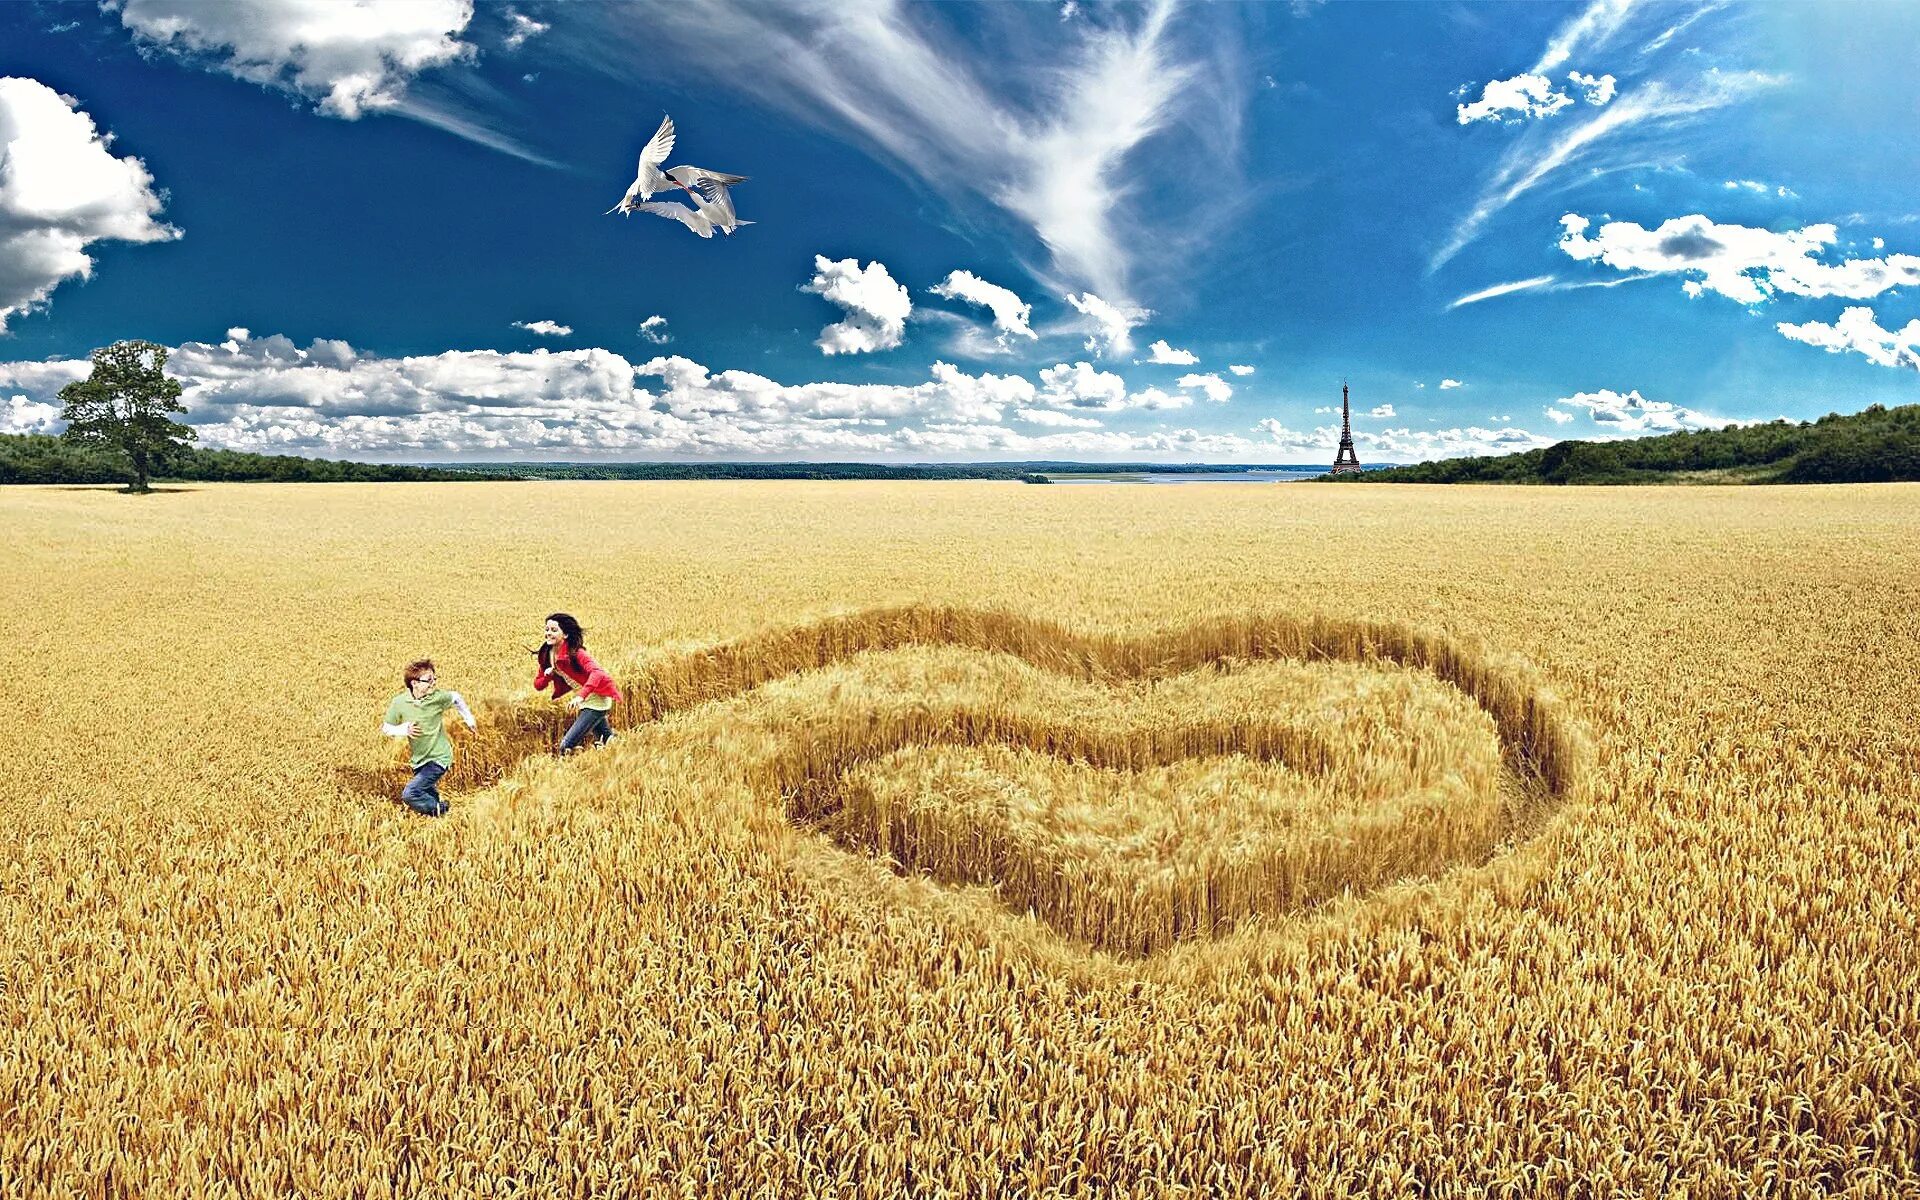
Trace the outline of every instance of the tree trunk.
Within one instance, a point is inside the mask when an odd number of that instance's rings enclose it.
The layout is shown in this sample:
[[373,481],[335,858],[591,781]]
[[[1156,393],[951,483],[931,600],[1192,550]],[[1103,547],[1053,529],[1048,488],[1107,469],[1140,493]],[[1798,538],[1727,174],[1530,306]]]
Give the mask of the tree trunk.
[[135,475],[135,481],[128,491],[136,494],[145,494],[151,490],[148,484],[148,469],[147,456],[143,450],[136,449],[132,452],[131,457]]

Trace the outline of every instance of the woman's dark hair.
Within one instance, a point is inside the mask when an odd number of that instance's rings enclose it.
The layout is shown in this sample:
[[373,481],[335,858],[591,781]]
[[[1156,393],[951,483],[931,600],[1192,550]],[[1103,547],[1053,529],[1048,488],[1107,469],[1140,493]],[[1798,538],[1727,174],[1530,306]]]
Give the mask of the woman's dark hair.
[[[571,654],[584,650],[583,628],[572,615],[565,613],[552,613],[545,620],[558,624]],[[543,670],[552,670],[552,646],[543,643],[538,650],[540,664]]]

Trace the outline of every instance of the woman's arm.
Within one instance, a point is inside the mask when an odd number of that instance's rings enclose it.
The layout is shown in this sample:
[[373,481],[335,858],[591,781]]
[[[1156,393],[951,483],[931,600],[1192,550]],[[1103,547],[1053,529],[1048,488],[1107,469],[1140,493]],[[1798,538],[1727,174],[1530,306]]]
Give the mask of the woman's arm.
[[580,689],[586,693],[592,693],[597,689],[611,686],[611,678],[585,650],[575,651],[574,658],[576,667],[584,676]]

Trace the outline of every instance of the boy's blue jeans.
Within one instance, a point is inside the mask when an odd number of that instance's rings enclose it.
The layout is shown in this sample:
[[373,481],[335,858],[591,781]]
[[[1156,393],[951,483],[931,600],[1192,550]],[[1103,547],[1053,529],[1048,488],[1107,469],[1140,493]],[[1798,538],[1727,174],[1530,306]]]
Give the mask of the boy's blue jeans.
[[561,741],[560,748],[561,753],[570,752],[581,744],[590,734],[595,736],[595,742],[604,742],[613,735],[607,712],[581,708],[570,728]]
[[416,769],[411,779],[401,794],[401,800],[417,813],[430,816],[441,816],[447,812],[448,806],[439,794],[437,784],[448,769],[446,765],[436,762],[427,762]]

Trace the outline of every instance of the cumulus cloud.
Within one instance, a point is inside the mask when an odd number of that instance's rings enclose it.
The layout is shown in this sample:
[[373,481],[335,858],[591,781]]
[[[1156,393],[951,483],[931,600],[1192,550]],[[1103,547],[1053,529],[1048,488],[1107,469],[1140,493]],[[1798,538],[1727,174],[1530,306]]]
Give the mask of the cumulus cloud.
[[1005,349],[1012,337],[1023,337],[1034,341],[1038,336],[1030,326],[1031,306],[1011,290],[984,280],[969,271],[955,269],[941,282],[928,289],[931,294],[947,299],[958,300],[986,308],[991,312],[998,346]]
[[0,333],[10,317],[46,304],[53,291],[66,279],[91,277],[94,261],[87,251],[94,242],[108,240],[147,243],[178,239],[182,231],[156,220],[162,204],[146,166],[136,157],[115,157],[90,115],[78,109],[76,101],[31,78],[0,77]]
[[1597,77],[1576,71],[1569,73],[1569,79],[1576,86],[1582,89],[1583,97],[1588,104],[1599,106],[1608,103],[1616,93],[1616,78],[1610,74]]
[[1835,323],[1806,322],[1801,324],[1778,323],[1775,329],[1785,337],[1824,349],[1831,353],[1851,352],[1860,354],[1876,365],[1920,370],[1920,319],[1911,320],[1903,329],[1892,331],[1882,328],[1872,310],[1863,306],[1849,306]]
[[1440,381],[1439,386],[1440,390],[1449,390],[1465,386],[1463,382],[1455,379],[1448,378]]
[[1210,401],[1216,403],[1224,403],[1230,399],[1234,389],[1216,373],[1196,373],[1183,376],[1177,381],[1177,387],[1198,390]]
[[1101,371],[1085,361],[1058,365],[1040,370],[1042,402],[1054,407],[1116,410],[1126,407],[1127,386],[1124,380],[1117,374]]
[[1372,418],[1385,419],[1394,418],[1397,414],[1392,404],[1384,403],[1369,410],[1367,415]]
[[1012,414],[1016,419],[1028,423],[1045,426],[1075,428],[1100,428],[1103,424],[1095,418],[1079,416],[1061,410],[1025,408],[1017,410]]
[[639,324],[638,333],[648,342],[658,345],[668,344],[673,339],[667,329],[668,321],[663,315],[655,314],[648,317]]
[[1104,355],[1130,354],[1134,347],[1130,331],[1152,314],[1141,308],[1116,306],[1089,292],[1081,295],[1068,294],[1064,299],[1087,318],[1091,330],[1085,344],[1085,349]]
[[400,105],[410,81],[423,71],[473,56],[474,47],[459,39],[473,16],[472,0],[361,0],[351,5],[329,0],[263,0],[253,3],[202,3],[195,0],[125,0],[120,9],[122,25],[143,41],[247,81],[295,93],[316,101],[320,112],[350,120]]
[[541,319],[530,322],[514,321],[512,326],[543,336],[567,336],[573,332],[572,327],[547,319]]
[[1580,393],[1560,399],[1555,403],[1566,408],[1584,408],[1595,423],[1624,435],[1722,428],[1735,422],[1689,409],[1667,402],[1644,399],[1636,389],[1624,395],[1609,389],[1602,389],[1594,392]]
[[[1415,431],[1409,428],[1352,431],[1356,450],[1363,463],[1376,462],[1405,463],[1444,458],[1515,453],[1551,445],[1555,440],[1514,427],[1493,429],[1473,426],[1439,430]],[[1261,420],[1254,428],[1265,435],[1282,453],[1296,457],[1298,461],[1332,461],[1340,440],[1340,427],[1334,423],[1305,432],[1292,430],[1272,418]]]
[[10,398],[4,407],[0,407],[0,433],[13,434],[54,434],[60,427],[60,408],[50,403],[36,402],[23,395],[15,395]]
[[506,13],[509,23],[509,28],[503,39],[505,47],[510,50],[517,50],[530,39],[548,31],[552,26],[509,8]]
[[1457,106],[1457,124],[1465,125],[1480,121],[1511,122],[1551,116],[1574,103],[1566,93],[1555,91],[1551,78],[1536,74],[1523,74],[1509,79],[1489,81],[1485,86],[1479,100]]
[[895,348],[902,343],[907,320],[913,309],[907,288],[893,280],[885,266],[877,260],[862,268],[856,259],[832,260],[816,254],[814,275],[800,290],[821,296],[846,311],[845,319],[824,327],[816,343],[825,355],[871,352]]
[[1149,349],[1148,363],[1173,365],[1193,365],[1198,363],[1198,356],[1188,350],[1172,348],[1166,340],[1162,339],[1152,343]]
[[1478,236],[1487,223],[1508,205],[1568,167],[1598,153],[1598,147],[1621,139],[1628,131],[1643,125],[1671,125],[1737,102],[1784,81],[1780,77],[1752,71],[1731,72],[1711,69],[1685,87],[1650,81],[1602,108],[1588,120],[1566,128],[1553,137],[1524,138],[1508,151],[1482,189],[1472,209],[1456,225],[1447,240],[1429,262],[1429,271],[1437,270]]
[[1557,424],[1564,424],[1573,420],[1573,414],[1547,405],[1543,410],[1544,414]]
[[1625,221],[1610,222],[1588,238],[1589,219],[1570,213],[1560,219],[1564,230],[1558,246],[1571,257],[1645,274],[1677,273],[1688,277],[1683,288],[1693,297],[1712,291],[1747,305],[1759,304],[1779,292],[1810,297],[1871,298],[1898,286],[1920,283],[1920,256],[1899,254],[1826,263],[1819,257],[1837,242],[1837,227],[1828,223],[1780,233],[1737,225],[1717,224],[1701,214],[1672,218],[1653,230]]
[[1251,365],[1235,364],[1230,364],[1228,370],[1236,376],[1246,376],[1255,373],[1255,367]]

